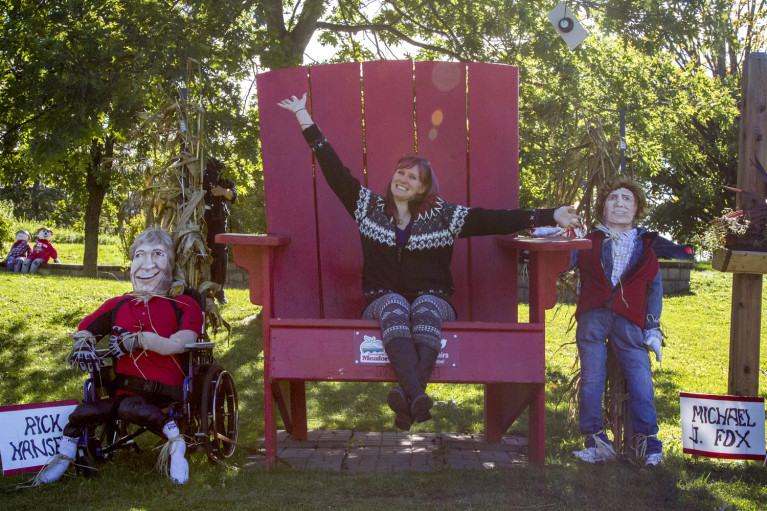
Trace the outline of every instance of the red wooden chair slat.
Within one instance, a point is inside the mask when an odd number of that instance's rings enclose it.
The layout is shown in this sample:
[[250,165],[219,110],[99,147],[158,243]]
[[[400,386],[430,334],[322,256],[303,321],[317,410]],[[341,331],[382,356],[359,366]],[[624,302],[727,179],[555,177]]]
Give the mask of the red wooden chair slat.
[[415,135],[413,97],[413,69],[411,61],[377,61],[363,63],[363,86],[365,102],[365,127],[367,187],[379,194],[383,194],[391,179],[396,161],[401,155],[415,150]]
[[[518,208],[518,71],[517,67],[479,63],[469,63],[468,99],[469,153],[469,204],[489,208]],[[501,250],[494,239],[490,237],[471,238],[472,320],[517,322],[517,273],[508,271],[509,258],[516,255]]]
[[[361,292],[361,249],[355,223],[325,181],[318,163],[315,167],[317,211],[323,312],[324,318],[342,318],[361,313],[364,301]],[[359,180],[364,183],[364,157],[360,73],[360,64],[354,63],[310,67],[311,102],[313,118],[331,142],[346,165]],[[288,112],[284,112],[283,122],[287,124],[294,122]]]
[[[380,336],[380,329],[373,323],[360,321],[349,324],[321,320],[312,324],[295,324],[288,321],[272,327],[272,341],[280,344],[281,356],[274,359],[271,368],[273,378],[283,380],[348,381],[392,381],[393,374],[388,365],[367,366],[355,362],[354,352],[348,348],[364,336]],[[481,357],[465,357],[460,354],[457,361],[461,370],[452,370],[447,367],[439,367],[435,377],[441,382],[464,383],[504,383],[513,373],[515,382],[540,383],[544,378],[544,352],[540,346],[542,325],[524,323],[522,327],[510,329],[508,324],[492,324],[480,330],[471,330],[471,325],[463,322],[446,323],[442,336],[451,339],[457,336],[458,342],[474,349],[480,349],[493,356]],[[338,358],[338,365],[332,366],[326,363],[327,353],[340,353],[346,356]]]
[[321,317],[314,191],[312,171],[312,155],[289,113],[275,105],[289,94],[293,95],[307,90],[308,82],[307,70],[303,67],[272,71],[269,75],[259,75],[257,81],[260,109],[262,156],[264,172],[267,227],[269,233],[290,234],[291,242],[279,252],[274,270],[274,314],[283,317]]
[[[468,205],[467,181],[466,68],[464,63],[441,62],[415,62],[417,141],[419,154],[429,159],[440,184],[440,196],[446,200],[463,205]],[[452,301],[459,319],[470,319],[468,302],[469,298],[468,250],[467,241],[461,240],[454,245],[452,268],[455,290]]]

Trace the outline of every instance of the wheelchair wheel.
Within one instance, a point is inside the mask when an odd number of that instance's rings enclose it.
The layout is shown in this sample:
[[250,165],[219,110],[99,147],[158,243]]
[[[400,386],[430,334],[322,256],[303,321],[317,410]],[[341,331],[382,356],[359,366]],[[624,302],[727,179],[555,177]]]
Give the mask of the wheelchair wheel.
[[141,434],[146,428],[134,427],[135,431],[130,431],[123,421],[116,419],[110,419],[102,423],[86,427],[84,433],[86,444],[78,446],[76,472],[86,477],[94,477],[98,471],[97,466],[110,459],[117,449],[131,448],[136,452],[140,451],[139,447],[132,439]]
[[218,433],[233,441],[237,441],[238,427],[238,398],[234,382],[230,374],[219,365],[214,363],[210,366],[205,375],[201,397],[200,412],[200,424],[204,447],[209,457],[213,459],[232,456],[236,446],[221,439]]

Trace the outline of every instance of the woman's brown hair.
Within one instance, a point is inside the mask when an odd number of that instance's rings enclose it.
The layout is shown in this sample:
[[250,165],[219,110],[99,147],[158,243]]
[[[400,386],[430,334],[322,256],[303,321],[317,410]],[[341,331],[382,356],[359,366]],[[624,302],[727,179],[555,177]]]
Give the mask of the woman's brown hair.
[[[416,167],[420,179],[425,188],[424,192],[418,195],[410,201],[409,208],[411,215],[415,215],[419,209],[422,202],[428,197],[439,193],[439,187],[437,178],[431,167],[429,160],[414,153],[409,153],[400,157],[395,166],[395,172],[400,169],[407,169]],[[394,203],[394,199],[391,190],[391,181],[390,181],[385,194],[385,204],[389,207],[393,207]]]

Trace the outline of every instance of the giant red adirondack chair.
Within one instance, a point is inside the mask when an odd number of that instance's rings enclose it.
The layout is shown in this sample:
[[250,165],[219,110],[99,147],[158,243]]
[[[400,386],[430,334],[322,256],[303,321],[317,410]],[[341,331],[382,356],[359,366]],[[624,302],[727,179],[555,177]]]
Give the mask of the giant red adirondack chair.
[[[307,439],[305,381],[395,381],[395,375],[387,363],[365,363],[361,345],[367,337],[381,339],[377,322],[359,320],[363,306],[360,241],[356,225],[326,184],[292,114],[276,105],[283,98],[309,92],[307,108],[345,163],[368,188],[382,194],[390,180],[399,155],[416,151],[430,159],[440,184],[440,196],[454,203],[491,208],[515,208],[518,204],[518,68],[503,65],[399,61],[380,61],[283,69],[262,74],[257,78],[268,235],[222,234],[216,240],[234,245],[234,263],[249,272],[251,302],[262,305],[267,465],[274,464],[276,453],[275,403],[290,434],[297,440]],[[485,383],[485,433],[487,441],[498,442],[515,419],[529,406],[529,457],[536,463],[544,459],[544,311],[555,304],[555,275],[568,267],[570,249],[590,247],[588,240],[534,240],[509,237],[485,237],[457,241],[452,265],[458,321],[443,324],[447,358],[434,370],[432,382]],[[530,322],[518,322],[518,250],[530,250]]]

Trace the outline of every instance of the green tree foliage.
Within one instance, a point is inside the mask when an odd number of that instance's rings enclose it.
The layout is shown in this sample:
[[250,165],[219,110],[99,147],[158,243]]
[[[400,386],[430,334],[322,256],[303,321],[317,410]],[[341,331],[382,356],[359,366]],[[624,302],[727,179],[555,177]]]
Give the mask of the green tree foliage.
[[720,216],[725,208],[734,206],[734,195],[721,189],[722,185],[735,186],[737,175],[738,128],[737,121],[741,90],[741,69],[745,56],[752,52],[765,50],[765,26],[767,15],[764,2],[709,0],[697,2],[670,2],[622,0],[617,2],[589,3],[604,32],[619,37],[622,43],[655,60],[663,56],[669,64],[657,69],[652,92],[657,98],[655,109],[644,114],[654,120],[647,125],[650,139],[658,148],[654,162],[644,161],[652,195],[657,205],[651,220],[654,225],[675,235],[678,239],[689,242],[703,233],[709,220]]
[[259,56],[261,65],[265,68],[272,69],[300,66],[303,62],[303,54],[317,27],[317,21],[324,13],[329,2],[325,0],[261,0],[254,3],[249,18],[255,37],[254,56]]
[[206,78],[196,96],[204,99],[211,154],[223,160],[242,192],[234,207],[233,228],[264,229],[256,108],[242,99],[241,82],[258,71],[304,64],[304,51],[313,34],[336,51],[332,61],[390,58],[404,54],[413,58],[506,63],[520,67],[520,121],[521,201],[524,206],[538,206],[557,200],[583,197],[593,180],[584,169],[616,167],[619,143],[618,111],[626,110],[629,171],[646,183],[657,206],[650,224],[688,241],[735,199],[719,186],[735,182],[740,69],[745,54],[765,50],[765,3],[761,0],[666,2],[655,0],[582,0],[568,4],[590,31],[589,39],[571,52],[544,16],[554,5],[543,1],[519,2],[504,0],[246,0],[242,2],[171,2],[160,0],[77,0],[45,1],[18,0],[0,9],[0,53],[0,169],[5,187],[58,186],[85,211],[86,225],[93,229],[97,205],[124,198],[136,185],[146,147],[133,137],[139,111],[151,111],[177,92],[189,57],[201,62]]
[[4,251],[3,256],[4,257],[8,256],[5,251],[9,250],[12,245],[15,241],[15,236],[13,210],[13,205],[8,201],[0,201],[0,250]]
[[[740,67],[745,54],[765,49],[765,3],[759,2],[708,0],[693,3],[628,0],[612,2],[586,0],[568,4],[589,29],[590,37],[574,51],[570,51],[544,16],[553,5],[542,2],[508,2],[495,0],[435,2],[427,0],[389,0],[377,2],[343,2],[316,25],[323,32],[321,40],[339,49],[336,59],[390,58],[392,46],[406,40],[414,58],[488,61],[512,64],[520,67],[520,157],[523,188],[520,192],[521,203],[531,206],[588,195],[589,186],[595,181],[582,172],[583,161],[594,161],[596,147],[611,147],[610,160],[598,168],[617,168],[620,142],[619,111],[626,111],[628,170],[647,185],[657,207],[649,222],[654,227],[673,233],[680,240],[691,241],[723,208],[734,205],[733,197],[720,188],[735,183],[737,152],[737,104],[740,93]],[[368,44],[361,48],[359,34],[367,34]]]
[[[207,89],[218,146],[223,146],[233,135],[240,138],[245,130],[252,132],[249,117],[240,111],[238,83],[242,78],[241,64],[252,51],[238,19],[242,13],[221,2],[190,3],[159,0],[72,0],[42,1],[21,0],[5,4],[0,11],[0,51],[3,57],[0,66],[0,133],[3,182],[26,186],[36,181],[65,189],[70,197],[84,206],[86,272],[95,273],[99,224],[103,203],[110,190],[140,187],[140,169],[133,163],[145,148],[134,137],[140,113],[159,104],[182,83],[187,59],[194,58],[211,68]],[[248,8],[246,1],[238,9]]]

